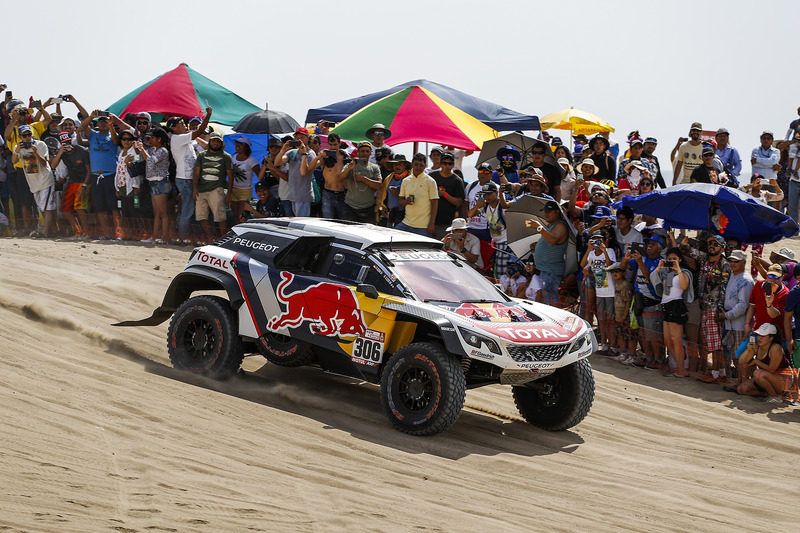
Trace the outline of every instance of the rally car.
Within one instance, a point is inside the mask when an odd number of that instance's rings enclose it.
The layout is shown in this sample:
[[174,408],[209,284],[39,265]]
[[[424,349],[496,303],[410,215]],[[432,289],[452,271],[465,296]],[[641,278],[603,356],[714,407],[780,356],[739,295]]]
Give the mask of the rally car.
[[[594,378],[587,358],[598,346],[589,324],[569,312],[534,302],[509,298],[459,255],[445,252],[439,241],[392,229],[320,218],[270,218],[239,224],[214,244],[194,249],[184,270],[173,279],[159,308],[147,319],[117,325],[158,325],[171,317],[167,339],[170,361],[178,368],[224,380],[238,371],[245,354],[262,354],[269,362],[283,366],[317,365],[325,371],[380,384],[381,403],[393,427],[411,435],[431,435],[444,431],[456,421],[464,404],[466,389],[497,383],[510,385],[517,408],[527,422],[547,430],[564,430],[577,424],[587,415],[594,398]],[[220,291],[224,296],[192,294],[199,291]]]

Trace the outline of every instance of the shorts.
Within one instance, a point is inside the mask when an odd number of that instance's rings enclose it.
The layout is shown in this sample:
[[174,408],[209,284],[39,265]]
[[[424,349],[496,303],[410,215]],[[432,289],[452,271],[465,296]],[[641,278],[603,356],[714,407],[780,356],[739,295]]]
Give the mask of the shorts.
[[661,304],[644,307],[639,322],[642,339],[647,342],[657,342],[659,343],[663,341],[663,314],[661,308]]
[[720,326],[719,322],[715,319],[717,314],[715,309],[711,308],[702,312],[701,327],[701,331],[706,352],[707,351],[715,351],[722,350],[722,344]]
[[57,210],[58,204],[57,197],[54,184],[51,186],[33,193],[37,208],[41,211],[53,211]]
[[253,196],[251,189],[242,189],[234,187],[232,191],[232,202],[246,202],[251,200]]
[[694,301],[686,305],[687,310],[688,314],[688,323],[698,325],[700,324],[702,316],[699,299],[695,299]]
[[600,320],[614,320],[616,315],[614,303],[615,301],[614,297],[597,297],[596,313]]
[[213,190],[206,192],[199,192],[195,208],[195,218],[199,221],[208,219],[209,213],[209,208],[213,216],[214,222],[222,222],[226,220],[225,197],[225,193],[223,187],[218,187]]
[[798,149],[798,144],[792,143],[794,144],[791,144],[789,150],[788,155],[789,159],[797,157]]
[[[88,186],[84,189],[82,183],[68,183],[64,188],[61,203],[61,211],[64,213],[73,213],[77,210],[81,210],[88,211],[91,188]],[[86,191],[82,200],[81,198],[81,189]]]
[[160,180],[148,180],[148,185],[150,186],[151,196],[167,195],[171,192],[172,188],[172,184],[168,178],[164,178]]
[[96,212],[115,211],[118,207],[118,200],[115,187],[115,173],[103,175],[92,174],[92,198],[94,206]]
[[634,339],[633,333],[630,327],[630,322],[615,322],[615,329],[617,337],[619,337],[627,341]]
[[668,302],[662,305],[663,313],[663,321],[683,325],[687,324],[688,318],[688,310],[685,301],[681,299],[677,299]]

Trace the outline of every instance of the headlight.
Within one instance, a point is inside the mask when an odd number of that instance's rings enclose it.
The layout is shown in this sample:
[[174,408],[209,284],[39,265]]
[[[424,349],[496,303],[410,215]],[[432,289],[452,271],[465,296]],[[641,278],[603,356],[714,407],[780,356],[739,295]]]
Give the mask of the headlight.
[[502,353],[500,347],[495,341],[491,339],[464,328],[459,327],[459,332],[463,339],[470,345],[480,350],[482,344],[485,344],[489,351],[500,356]]

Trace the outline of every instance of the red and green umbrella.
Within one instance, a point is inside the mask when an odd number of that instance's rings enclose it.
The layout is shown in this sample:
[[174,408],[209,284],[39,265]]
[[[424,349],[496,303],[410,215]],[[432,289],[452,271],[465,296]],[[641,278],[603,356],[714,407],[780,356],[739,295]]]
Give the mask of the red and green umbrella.
[[378,122],[384,125],[391,131],[391,136],[386,139],[386,144],[391,146],[408,142],[430,142],[467,150],[479,150],[484,141],[497,137],[497,132],[482,122],[445,101],[421,86],[413,85],[375,101],[351,115],[332,130],[337,133],[344,139],[358,141],[366,139],[366,131]]
[[256,106],[189,67],[185,62],[176,68],[167,72],[143,85],[108,107],[109,111],[121,117],[130,112],[136,113],[144,111],[167,116],[182,116],[186,117],[203,116],[206,106],[210,105],[213,109],[212,122],[232,126],[248,113],[261,110]]

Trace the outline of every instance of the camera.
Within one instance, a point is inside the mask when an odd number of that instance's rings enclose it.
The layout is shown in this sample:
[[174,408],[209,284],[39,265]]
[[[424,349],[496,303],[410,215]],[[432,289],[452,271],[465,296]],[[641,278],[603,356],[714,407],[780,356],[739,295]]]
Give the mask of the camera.
[[301,146],[301,141],[299,140],[290,140],[288,144],[289,144],[289,147],[293,148],[297,148]]
[[63,101],[61,102],[69,102],[70,100],[68,96],[64,95],[59,95],[59,97],[57,97]]
[[11,98],[13,96],[13,92],[10,90],[9,90],[5,92],[6,98]]
[[99,110],[97,114],[98,118],[103,117],[109,117],[109,113],[110,112],[106,111]]
[[693,247],[694,248],[698,248],[700,241],[696,238],[689,238],[688,241],[689,246]]
[[33,100],[30,104],[30,108],[37,108],[42,107],[42,103],[41,100]]
[[327,149],[329,150],[324,150],[324,157],[329,158],[333,158],[334,160],[337,156],[337,150],[333,150]]
[[674,267],[674,261],[670,260],[666,261],[665,262],[665,266],[670,269]]
[[512,185],[510,184],[503,184],[500,186],[500,190],[504,192],[510,192],[512,189]]
[[596,238],[594,239],[592,239],[592,245],[595,247],[599,247],[602,243],[602,239]]
[[32,141],[23,141],[21,142],[22,148],[28,149],[32,147]]
[[476,194],[476,201],[480,201],[485,199],[485,192],[481,191]]
[[331,128],[335,128],[337,124],[334,122],[325,122],[324,126],[333,129]]
[[636,252],[642,255],[644,251],[644,247],[643,243],[636,242],[632,242],[630,246],[630,252],[632,253]]

